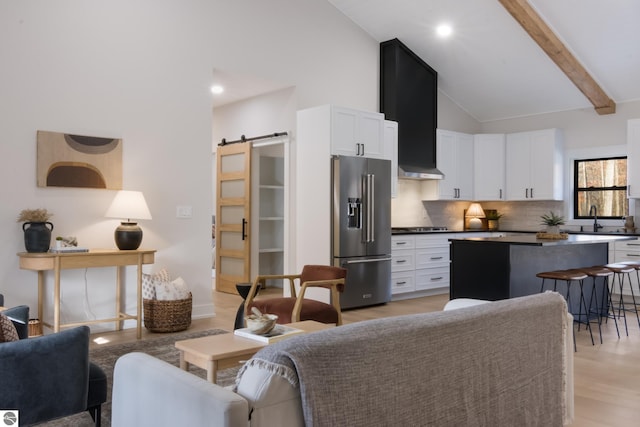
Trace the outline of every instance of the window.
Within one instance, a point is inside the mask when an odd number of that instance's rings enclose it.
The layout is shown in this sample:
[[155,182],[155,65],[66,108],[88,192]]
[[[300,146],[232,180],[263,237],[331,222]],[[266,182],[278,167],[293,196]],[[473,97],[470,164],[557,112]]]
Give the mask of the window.
[[629,208],[627,194],[627,157],[613,157],[609,158],[574,160],[574,219],[586,219],[594,217],[594,212],[591,212],[591,207],[595,206],[598,218],[611,219],[620,219],[628,215]]

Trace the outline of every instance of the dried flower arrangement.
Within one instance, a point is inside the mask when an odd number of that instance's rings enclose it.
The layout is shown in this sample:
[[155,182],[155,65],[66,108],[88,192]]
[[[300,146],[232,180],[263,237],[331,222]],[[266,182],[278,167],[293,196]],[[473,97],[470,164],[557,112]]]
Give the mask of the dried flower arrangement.
[[46,222],[54,215],[46,210],[48,209],[25,209],[20,212],[18,217],[17,222]]

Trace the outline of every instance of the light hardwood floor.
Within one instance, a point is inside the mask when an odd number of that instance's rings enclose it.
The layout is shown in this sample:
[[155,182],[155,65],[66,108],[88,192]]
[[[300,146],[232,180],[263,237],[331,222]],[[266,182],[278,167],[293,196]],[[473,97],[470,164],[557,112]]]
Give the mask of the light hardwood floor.
[[[603,344],[599,344],[597,336],[597,328],[594,328],[595,346],[591,345],[588,331],[583,328],[576,333],[577,351],[574,355],[575,397],[575,421],[572,426],[581,427],[610,426],[615,427],[640,425],[640,328],[635,317],[628,316],[629,337],[625,336],[623,324],[621,327],[621,339],[616,336],[613,320],[603,325]],[[448,299],[448,295],[441,295],[394,302],[379,306],[345,311],[343,317],[345,324],[376,318],[441,310]],[[215,328],[232,331],[237,308],[242,301],[239,296],[221,293],[213,291],[213,298],[216,314],[214,318],[194,320],[190,329],[194,331]],[[95,334],[93,338],[102,337],[108,339],[110,343],[135,341],[135,329],[129,329],[124,331]],[[158,336],[143,329],[143,340]]]

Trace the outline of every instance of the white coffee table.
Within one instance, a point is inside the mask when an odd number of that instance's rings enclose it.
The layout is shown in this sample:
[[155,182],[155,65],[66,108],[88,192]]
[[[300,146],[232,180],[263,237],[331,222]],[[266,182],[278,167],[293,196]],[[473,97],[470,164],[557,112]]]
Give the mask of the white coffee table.
[[[216,383],[218,370],[234,367],[246,361],[268,344],[247,338],[239,337],[232,333],[228,333],[178,341],[174,344],[180,353],[180,369],[187,370],[191,364],[206,370],[208,382]],[[333,325],[325,324],[314,321],[304,321],[287,324],[289,326],[300,329],[307,333],[335,327]]]

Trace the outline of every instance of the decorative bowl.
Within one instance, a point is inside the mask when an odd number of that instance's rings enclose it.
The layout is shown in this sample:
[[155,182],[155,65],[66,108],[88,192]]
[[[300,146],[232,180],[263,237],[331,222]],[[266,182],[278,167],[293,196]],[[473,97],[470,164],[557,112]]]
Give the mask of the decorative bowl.
[[256,314],[252,314],[246,317],[246,323],[247,327],[252,333],[259,334],[266,334],[270,332],[275,326],[278,318],[278,316],[273,314],[263,314],[260,316],[254,315]]

